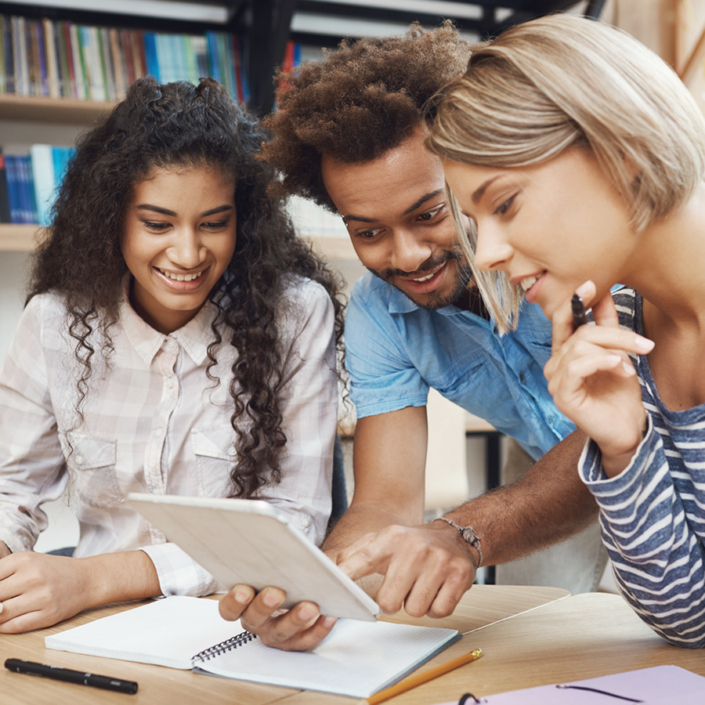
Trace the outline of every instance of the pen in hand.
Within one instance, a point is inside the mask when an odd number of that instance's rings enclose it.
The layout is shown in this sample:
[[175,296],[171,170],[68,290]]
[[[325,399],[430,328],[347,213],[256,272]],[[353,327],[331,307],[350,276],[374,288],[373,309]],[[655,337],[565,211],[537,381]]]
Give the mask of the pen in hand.
[[18,659],[8,658],[5,662],[5,667],[10,670],[19,673],[90,686],[108,690],[132,694],[136,693],[138,689],[138,683],[107,676],[84,672]]
[[587,324],[587,319],[585,309],[582,298],[577,294],[573,294],[571,304],[573,319],[573,327],[575,331],[581,326]]

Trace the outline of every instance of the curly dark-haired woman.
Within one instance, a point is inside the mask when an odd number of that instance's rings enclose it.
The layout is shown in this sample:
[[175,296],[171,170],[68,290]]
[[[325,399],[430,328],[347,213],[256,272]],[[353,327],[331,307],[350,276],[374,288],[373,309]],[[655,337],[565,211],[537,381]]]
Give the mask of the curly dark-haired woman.
[[[121,600],[173,594],[205,595],[219,588],[213,578],[122,502],[128,492],[258,498],[274,503],[315,542],[322,541],[330,509],[330,484],[337,408],[336,343],[340,338],[342,311],[333,277],[295,234],[281,202],[267,195],[272,172],[257,156],[265,135],[213,80],[162,85],[150,78],[138,81],[105,121],[80,139],[55,206],[53,222],[36,257],[27,304],[0,377],[0,632],[17,632],[46,627],[89,607]],[[47,521],[41,503],[59,497],[68,484],[82,532],[73,558],[36,554],[31,549]]]

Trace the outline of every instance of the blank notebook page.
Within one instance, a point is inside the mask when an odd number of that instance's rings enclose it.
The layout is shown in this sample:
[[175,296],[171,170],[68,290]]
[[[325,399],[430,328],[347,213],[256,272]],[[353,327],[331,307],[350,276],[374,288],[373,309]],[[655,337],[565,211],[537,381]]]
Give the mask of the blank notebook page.
[[194,665],[207,673],[274,685],[321,691],[362,698],[370,695],[396,682],[459,638],[455,630],[422,627],[381,622],[372,623],[350,620],[339,620],[328,637],[311,652],[285,652],[266,647],[257,639]]
[[217,601],[183,596],[173,596],[115,614],[45,638],[45,646],[49,648],[111,658],[166,666],[179,669],[192,669],[192,658],[198,653],[243,631],[239,622],[226,622],[219,614]]

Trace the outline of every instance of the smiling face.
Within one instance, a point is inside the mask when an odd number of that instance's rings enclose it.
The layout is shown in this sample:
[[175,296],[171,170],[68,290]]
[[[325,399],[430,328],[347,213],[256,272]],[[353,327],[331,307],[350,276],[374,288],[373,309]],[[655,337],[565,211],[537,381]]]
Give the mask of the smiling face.
[[322,174],[325,187],[346,225],[356,252],[363,265],[376,275],[396,287],[419,306],[433,310],[456,302],[465,289],[471,275],[459,247],[453,222],[446,204],[443,171],[440,159],[426,150],[423,144],[424,134],[420,127],[399,146],[373,161],[361,164],[345,164],[324,156],[322,160]]
[[512,284],[523,287],[527,301],[538,303],[548,318],[587,279],[595,281],[599,298],[614,284],[628,281],[630,261],[638,239],[630,223],[630,213],[626,203],[603,172],[594,156],[588,150],[573,148],[550,160],[533,166],[501,169],[473,166],[448,160],[443,164],[446,178],[464,213],[476,221],[477,233],[476,263],[480,270],[505,272]]
[[199,167],[175,167],[167,169],[155,167],[145,180],[134,185],[132,200],[127,210],[121,248],[126,264],[134,279],[130,302],[139,315],[156,330],[168,334],[184,325],[196,315],[232,259],[236,241],[235,187],[233,181],[218,170]]

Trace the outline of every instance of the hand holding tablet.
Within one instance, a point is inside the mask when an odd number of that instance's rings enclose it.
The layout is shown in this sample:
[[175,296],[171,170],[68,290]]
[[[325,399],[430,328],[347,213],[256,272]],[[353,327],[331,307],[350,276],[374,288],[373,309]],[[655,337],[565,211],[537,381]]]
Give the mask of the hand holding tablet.
[[289,608],[303,601],[316,602],[322,615],[374,621],[379,613],[378,605],[300,532],[288,523],[286,517],[269,504],[263,501],[142,494],[133,493],[127,496],[127,502],[210,573],[227,589],[239,584],[249,585],[258,591],[270,585],[286,591],[286,599],[282,607]]

